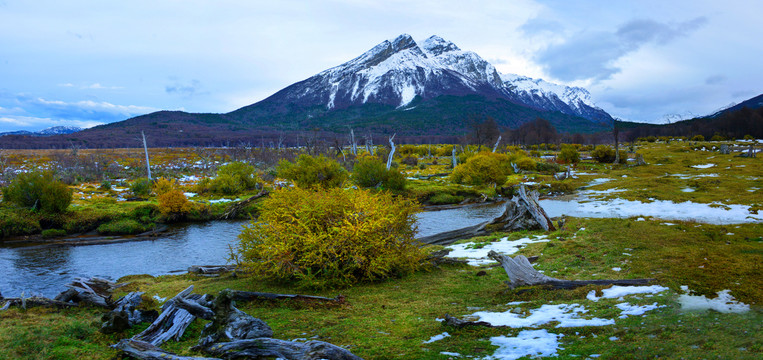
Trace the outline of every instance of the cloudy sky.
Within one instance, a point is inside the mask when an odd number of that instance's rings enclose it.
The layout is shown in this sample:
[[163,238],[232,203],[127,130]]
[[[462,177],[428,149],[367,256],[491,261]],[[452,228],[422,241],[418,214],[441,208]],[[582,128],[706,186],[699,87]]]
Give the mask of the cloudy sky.
[[497,0],[493,1],[409,0],[311,0],[251,1],[219,0],[85,1],[0,0],[0,131],[35,130],[57,125],[92,126],[163,109],[197,112],[227,112],[258,101],[291,84],[356,57],[380,42],[406,32],[418,40],[436,34],[482,56],[504,73],[515,73],[563,84],[587,87],[599,106],[620,119],[657,123],[711,113],[722,107],[763,93],[763,43],[759,38],[763,31],[763,2],[748,0],[641,0],[637,1]]

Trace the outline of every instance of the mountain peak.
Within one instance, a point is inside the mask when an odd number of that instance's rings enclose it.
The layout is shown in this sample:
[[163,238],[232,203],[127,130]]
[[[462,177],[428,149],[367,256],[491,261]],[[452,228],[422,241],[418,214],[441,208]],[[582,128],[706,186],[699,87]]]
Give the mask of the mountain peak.
[[413,47],[417,45],[413,38],[408,34],[402,34],[394,39],[391,43],[392,49],[395,51],[399,51],[407,49]]
[[437,56],[445,52],[454,51],[459,51],[460,49],[455,44],[440,37],[436,35],[432,35],[432,36],[426,39],[421,46],[424,50],[434,56]]

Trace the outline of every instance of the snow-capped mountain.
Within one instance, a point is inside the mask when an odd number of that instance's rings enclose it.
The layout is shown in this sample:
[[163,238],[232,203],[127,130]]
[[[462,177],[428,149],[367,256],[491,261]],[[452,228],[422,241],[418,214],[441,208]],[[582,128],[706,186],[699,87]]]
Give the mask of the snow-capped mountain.
[[501,75],[494,66],[473,52],[461,50],[458,46],[438,36],[432,36],[418,43],[410,35],[404,34],[392,40],[384,41],[358,57],[286,88],[262,102],[271,104],[270,109],[277,108],[284,112],[321,106],[326,110],[341,109],[370,103],[390,105],[403,110],[416,98],[429,99],[444,95],[462,96],[477,94],[489,99],[502,98],[518,104],[545,111],[557,111],[570,115],[582,117],[597,122],[611,120],[608,114],[594,105],[588,92],[584,88],[563,86],[516,75]]
[[78,127],[68,126],[55,126],[38,131],[34,132],[26,131],[20,131],[6,132],[0,133],[0,136],[9,135],[16,135],[39,136],[47,136],[56,135],[69,134],[81,131],[83,129]]
[[536,79],[514,74],[501,74],[505,95],[514,101],[530,106],[547,110],[553,110],[567,114],[579,116],[593,121],[606,122],[613,120],[611,116],[594,104],[588,91],[581,87],[572,87],[551,83],[541,79]]

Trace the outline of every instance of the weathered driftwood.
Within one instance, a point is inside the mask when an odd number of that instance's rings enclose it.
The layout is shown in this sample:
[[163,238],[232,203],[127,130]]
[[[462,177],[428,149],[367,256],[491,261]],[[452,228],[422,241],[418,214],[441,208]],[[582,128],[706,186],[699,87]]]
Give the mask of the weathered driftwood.
[[196,274],[218,274],[232,271],[236,269],[236,265],[195,265],[188,268],[188,272]]
[[255,200],[269,195],[269,192],[263,188],[259,193],[239,202],[234,203],[229,206],[226,210],[219,218],[224,220],[228,219],[232,219],[236,217],[240,211],[241,211],[252,202]]
[[16,298],[1,298],[0,303],[4,303],[0,308],[0,310],[6,310],[11,307],[20,307],[24,309],[34,307],[48,307],[65,308],[77,306],[77,304],[59,301],[43,297],[33,296],[35,297],[23,298],[24,297]]
[[527,192],[523,184],[519,189],[517,194],[510,199],[506,204],[503,214],[495,219],[472,226],[419,238],[417,239],[420,243],[436,245],[449,245],[460,239],[465,239],[477,236],[483,236],[495,231],[513,231],[542,229],[547,231],[551,231],[555,230],[553,224],[538,202],[538,198],[539,194],[535,191]]
[[637,279],[615,280],[565,280],[553,278],[545,275],[534,269],[526,257],[519,255],[513,258],[498,253],[494,251],[490,251],[487,256],[499,262],[506,272],[510,279],[507,283],[510,288],[522,286],[533,286],[540,285],[549,286],[555,289],[569,289],[589,285],[618,285],[625,286],[644,285],[656,280],[654,279]]
[[112,308],[111,295],[114,290],[125,284],[118,284],[112,281],[100,278],[93,277],[91,278],[75,278],[71,283],[67,285],[70,289],[77,292],[76,297],[73,292],[68,290],[61,293],[55,298],[67,299],[64,301],[73,301],[79,303],[86,303],[101,307]]
[[132,339],[123,339],[118,343],[110,347],[123,351],[133,358],[148,360],[222,360],[218,358],[194,357],[179,356],[173,353],[165,351],[148,342]]
[[147,342],[157,346],[170,339],[179,340],[185,330],[196,317],[185,310],[177,306],[177,300],[183,298],[193,300],[206,299],[206,295],[201,295],[191,294],[194,285],[191,285],[173,298],[167,301],[162,307],[162,311],[158,318],[146,329],[142,332],[134,336],[133,339]]
[[316,360],[320,359],[333,360],[361,360],[363,359],[342,348],[332,344],[320,341],[309,341],[304,343],[288,341],[270,338],[257,338],[259,339],[240,340],[215,344],[208,349],[208,353],[212,355],[219,356],[225,359],[272,358],[278,358],[290,360]]
[[154,310],[149,311],[145,311],[138,308],[142,301],[143,292],[131,292],[120,299],[115,303],[116,307],[111,311],[105,314],[102,318],[101,332],[108,334],[111,333],[124,331],[141,322],[154,321],[158,316],[158,312]]
[[265,300],[288,299],[297,299],[321,301],[340,302],[344,302],[344,297],[340,295],[334,298],[309,295],[289,294],[278,294],[272,293],[254,292],[234,290],[230,290],[232,296],[234,300],[239,301]]
[[480,326],[481,327],[496,327],[488,322],[480,321],[470,321],[459,319],[448,314],[446,314],[444,318],[443,324],[449,326],[459,328]]
[[232,292],[226,289],[220,292],[211,303],[180,298],[177,302],[177,306],[196,316],[210,321],[202,331],[198,346],[201,349],[205,349],[214,343],[245,339],[268,338],[273,336],[273,331],[266,323],[236,308],[234,302]]

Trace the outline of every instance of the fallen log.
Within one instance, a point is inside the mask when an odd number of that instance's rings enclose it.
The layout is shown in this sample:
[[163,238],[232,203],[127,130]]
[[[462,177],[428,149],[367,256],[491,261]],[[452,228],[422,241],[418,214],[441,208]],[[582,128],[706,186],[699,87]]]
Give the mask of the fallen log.
[[480,224],[455,230],[440,233],[416,239],[419,243],[433,245],[449,245],[459,240],[471,238],[477,236],[484,236],[496,231],[508,231],[531,230],[542,229],[548,231],[556,230],[548,216],[539,204],[538,199],[539,195],[537,191],[532,191],[528,193],[522,184],[518,190],[517,194],[512,197],[505,205],[504,212],[499,216],[490,221],[484,222]]
[[236,269],[236,265],[195,265],[188,268],[188,273],[201,274],[216,274],[228,272],[232,271]]
[[487,256],[499,262],[506,272],[510,279],[507,283],[511,289],[521,286],[536,286],[538,285],[549,286],[554,289],[569,289],[589,285],[615,285],[626,286],[645,285],[656,280],[654,279],[595,280],[565,280],[553,278],[545,275],[534,269],[526,257],[519,255],[513,258],[498,253],[494,251],[490,251]]
[[266,323],[234,307],[234,300],[232,292],[226,289],[221,291],[210,304],[204,300],[200,302],[182,298],[177,299],[177,306],[196,316],[210,321],[202,331],[197,348],[204,349],[216,342],[260,338],[268,338],[273,336],[273,331]]
[[242,291],[236,290],[231,290],[231,294],[234,300],[241,301],[264,300],[289,299],[294,299],[315,300],[319,301],[344,302],[344,297],[340,295],[334,298],[309,295],[289,294],[281,294],[257,292]]
[[111,311],[105,314],[102,318],[101,332],[106,334],[124,331],[141,322],[154,321],[158,316],[158,312],[154,310],[146,311],[137,308],[141,304],[143,292],[131,292],[120,299],[115,303],[116,307]]
[[16,307],[20,307],[26,309],[33,307],[48,307],[65,308],[76,307],[77,304],[59,301],[52,299],[41,297],[33,296],[35,297],[23,298],[4,298],[0,301],[4,301],[5,303],[0,309],[1,310],[7,310],[12,306]]
[[147,342],[134,339],[124,339],[115,345],[111,345],[112,348],[120,350],[126,353],[130,356],[134,358],[148,360],[222,360],[218,358],[194,357],[179,356],[173,353],[161,349]]
[[173,298],[167,301],[162,307],[162,311],[158,318],[147,328],[142,332],[134,336],[132,339],[147,342],[153,345],[158,346],[170,339],[175,339],[177,342],[190,324],[196,317],[185,310],[177,306],[178,299],[200,300],[205,301],[207,296],[192,294],[193,284],[179,293]]
[[257,194],[239,202],[230,205],[226,210],[218,219],[225,220],[232,219],[236,217],[241,210],[249,204],[255,200],[265,196],[269,196],[269,192],[264,189]]
[[[125,284],[118,284],[112,281],[100,278],[93,277],[91,278],[75,278],[71,283],[67,285],[70,289],[61,293],[56,297],[66,301],[73,301],[79,303],[87,303],[96,306],[107,308],[112,308],[113,306],[111,299],[111,295],[114,290]],[[77,292],[76,295],[68,290],[73,290]]]
[[208,352],[212,355],[219,356],[224,359],[271,358],[279,358],[289,360],[317,360],[321,359],[332,360],[363,360],[349,351],[338,346],[328,343],[320,341],[309,341],[304,343],[288,341],[270,338],[260,338],[256,339],[240,340],[215,344],[208,348]]

